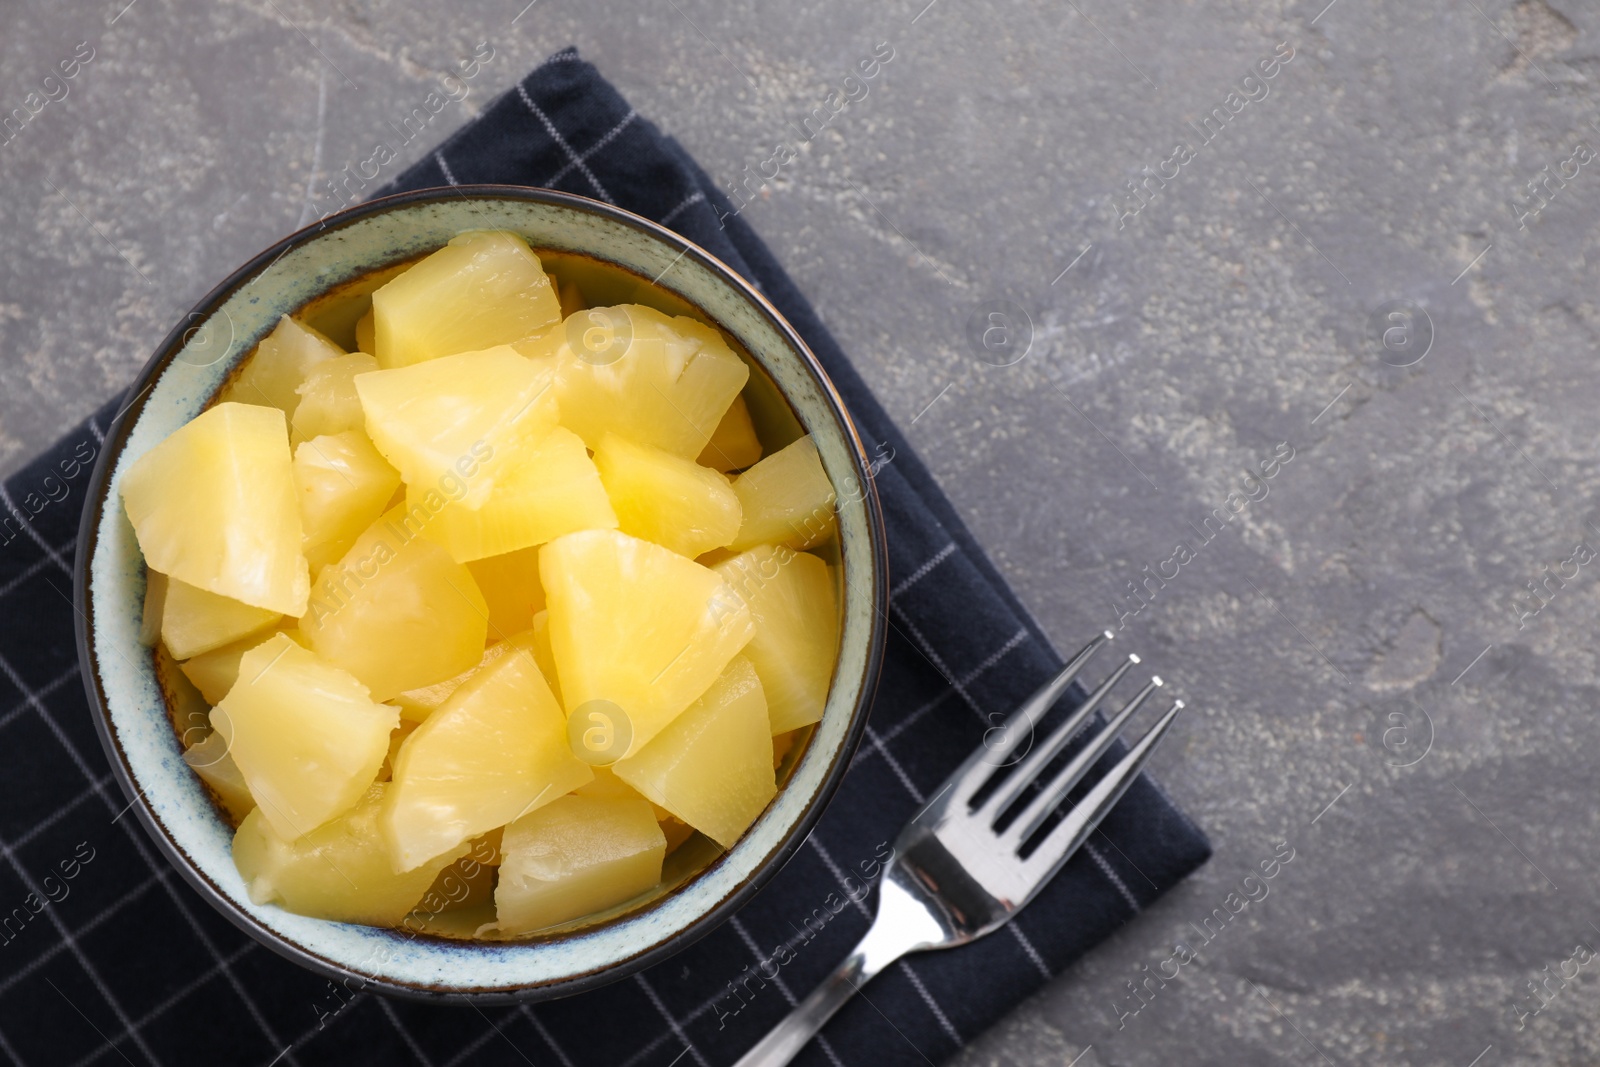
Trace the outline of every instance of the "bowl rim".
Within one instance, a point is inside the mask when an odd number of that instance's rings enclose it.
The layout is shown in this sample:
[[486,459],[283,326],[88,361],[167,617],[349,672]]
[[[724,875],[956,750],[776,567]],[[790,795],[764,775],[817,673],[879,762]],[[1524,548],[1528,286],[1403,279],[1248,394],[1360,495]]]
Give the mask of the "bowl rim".
[[[95,728],[117,781],[144,830],[174,869],[214,908],[257,942],[316,974],[411,999],[435,1003],[528,1003],[580,994],[620,980],[672,957],[722,925],[755,896],[788,862],[807,839],[842,782],[863,737],[879,680],[887,636],[888,554],[882,511],[869,456],[841,396],[807,343],[781,313],[756,287],[716,256],[675,231],[615,205],[555,190],[500,183],[431,187],[392,194],[349,207],[282,237],[225,277],[192,307],[163,339],[123,394],[133,396],[119,410],[107,430],[88,484],[75,550],[73,592],[77,659]],[[819,390],[827,410],[845,438],[865,508],[872,608],[860,687],[844,737],[832,757],[815,795],[775,846],[731,893],[674,933],[609,966],[531,985],[473,990],[421,986],[351,969],[311,952],[257,921],[197,870],[146,805],[112,727],[91,638],[94,608],[89,596],[89,565],[97,545],[97,531],[109,499],[111,474],[155,382],[180,351],[192,329],[287,252],[368,217],[410,206],[456,199],[529,201],[598,215],[642,232],[709,270],[756,310],[795,353]],[[702,870],[683,884],[686,889],[704,874]]]

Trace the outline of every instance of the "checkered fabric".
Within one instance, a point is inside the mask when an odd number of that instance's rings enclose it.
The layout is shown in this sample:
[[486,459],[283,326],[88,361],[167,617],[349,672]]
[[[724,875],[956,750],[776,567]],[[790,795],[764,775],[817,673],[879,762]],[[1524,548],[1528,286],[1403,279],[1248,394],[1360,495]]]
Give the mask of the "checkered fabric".
[[[528,1008],[434,1007],[339,990],[258,946],[215,913],[156,854],[114,783],[93,729],[75,659],[70,572],[83,489],[114,407],[69,435],[0,490],[0,922],[0,1054],[18,1064],[422,1064],[559,1064],[563,1067],[730,1064],[841,958],[867,928],[873,902],[861,889],[900,827],[993,723],[1059,668],[1058,656],[985,558],[931,478],[766,248],[682,149],[642,118],[570,49],[551,58],[396,184],[400,189],[463,181],[538,184],[601,198],[673,226],[755,281],[806,338],[838,386],[876,457],[894,579],[889,647],[867,737],[836,798],[804,848],[752,903],[720,929],[656,968],[589,994]],[[957,951],[910,957],[875,980],[801,1056],[801,1064],[916,1065],[945,1058],[1207,858],[1206,838],[1144,777],[1044,894],[1004,931]]]

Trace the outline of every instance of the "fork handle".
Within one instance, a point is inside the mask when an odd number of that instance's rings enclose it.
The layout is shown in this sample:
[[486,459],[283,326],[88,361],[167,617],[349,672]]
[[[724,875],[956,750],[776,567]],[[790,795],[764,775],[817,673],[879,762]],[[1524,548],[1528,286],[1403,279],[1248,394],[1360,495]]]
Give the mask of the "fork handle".
[[[880,887],[878,911],[871,928],[844,961],[734,1066],[739,1067],[785,1067],[837,1011],[867,982],[906,953],[937,943],[928,937],[924,915],[912,917],[902,905],[912,899],[890,878],[885,878]],[[923,911],[919,904],[914,912]]]
[[905,948],[892,949],[875,943],[884,941],[890,927],[876,920],[868,933],[844,961],[755,1046],[738,1061],[735,1067],[781,1067],[789,1063],[835,1013],[867,982],[905,953]]

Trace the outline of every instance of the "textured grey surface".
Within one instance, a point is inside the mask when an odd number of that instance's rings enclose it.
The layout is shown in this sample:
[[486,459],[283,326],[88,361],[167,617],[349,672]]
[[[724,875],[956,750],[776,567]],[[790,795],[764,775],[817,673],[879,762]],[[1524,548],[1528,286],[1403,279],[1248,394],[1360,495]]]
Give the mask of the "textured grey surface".
[[[1508,204],[1582,142],[1600,144],[1600,13],[1573,0],[1342,0],[1287,3],[927,0],[864,7],[835,0],[736,10],[695,0],[580,5],[570,0],[484,4],[162,0],[12,6],[0,42],[0,111],[9,111],[83,40],[96,56],[0,153],[0,472],[7,472],[120,389],[182,312],[225,272],[329,204],[319,190],[482,39],[497,56],[428,133],[431,144],[547,53],[572,42],[724,182],[757,165],[881,41],[896,51],[881,75],[746,212],[834,329],[1002,568],[1063,648],[1118,620],[1125,586],[1187,541],[1196,552],[1121,634],[1195,704],[1156,762],[1167,787],[1215,838],[1213,863],[973,1045],[961,1064],[1402,1063],[1417,1065],[1591,1064],[1600,1059],[1600,992],[1590,963],[1533,1017],[1527,983],[1599,939],[1596,697],[1600,562],[1579,569],[1535,616],[1517,595],[1585,543],[1598,549],[1596,225],[1600,161],[1582,168],[1523,229]],[[1032,349],[1010,368],[979,361],[963,330],[972,309],[1003,296],[1029,310]],[[1424,307],[1436,338],[1420,364],[1389,367],[1367,333],[1369,314],[1389,300]],[[1282,41],[1295,56],[1207,145],[1190,129]],[[1283,840],[1295,857],[1211,943],[1196,928]],[[1283,441],[1295,455],[1209,544],[1193,530]],[[1182,139],[1196,155],[1120,228],[1122,186],[1167,159]],[[1158,968],[1180,940],[1200,952],[1135,1015],[1126,982]]]

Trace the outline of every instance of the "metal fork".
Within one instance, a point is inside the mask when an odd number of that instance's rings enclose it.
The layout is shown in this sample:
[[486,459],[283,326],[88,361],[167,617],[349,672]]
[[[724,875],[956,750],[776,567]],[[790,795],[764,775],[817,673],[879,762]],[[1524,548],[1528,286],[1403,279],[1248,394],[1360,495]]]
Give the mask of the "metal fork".
[[[1155,676],[1024,805],[1024,794],[1077,734],[1139,657],[1130,654],[1038,747],[1019,755],[1041,720],[1098,649],[1114,638],[1109,630],[1082,648],[1056,677],[1030,697],[1000,728],[998,743],[981,745],[948,779],[941,790],[901,831],[881,880],[876,920],[846,960],[735,1066],[778,1067],[789,1063],[852,994],[904,954],[963,945],[998,929],[1031,900],[1081,846],[1130,785],[1185,704],[1178,699],[1105,775],[1037,841],[1038,832],[1090,769],[1108,751],[1129,719],[1163,682]],[[983,788],[1018,755],[1021,762],[985,797]]]

